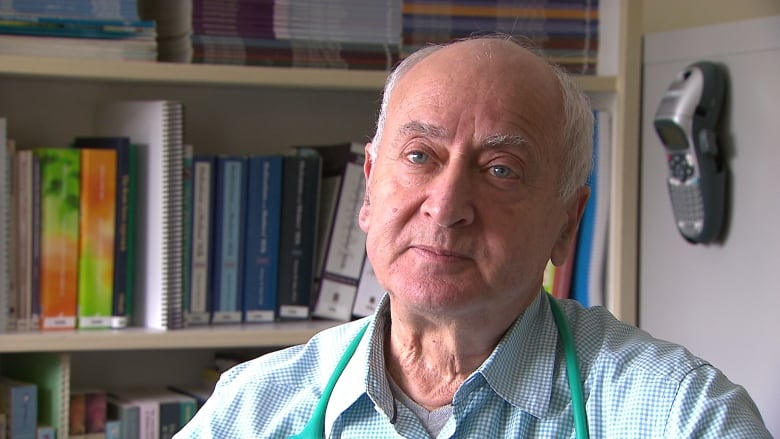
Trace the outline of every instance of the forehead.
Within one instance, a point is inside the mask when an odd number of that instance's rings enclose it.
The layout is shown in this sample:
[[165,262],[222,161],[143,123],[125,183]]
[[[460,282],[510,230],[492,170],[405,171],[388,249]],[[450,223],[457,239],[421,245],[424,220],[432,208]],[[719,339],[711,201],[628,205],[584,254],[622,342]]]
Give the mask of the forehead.
[[485,42],[477,40],[459,43],[441,49],[416,64],[401,78],[390,100],[388,123],[392,120],[397,123],[396,130],[411,120],[418,120],[448,129],[466,124],[475,131],[475,135],[507,134],[530,135],[540,142],[553,141],[552,135],[560,131],[558,127],[561,104],[560,91],[553,73],[546,63],[514,43],[498,40]]

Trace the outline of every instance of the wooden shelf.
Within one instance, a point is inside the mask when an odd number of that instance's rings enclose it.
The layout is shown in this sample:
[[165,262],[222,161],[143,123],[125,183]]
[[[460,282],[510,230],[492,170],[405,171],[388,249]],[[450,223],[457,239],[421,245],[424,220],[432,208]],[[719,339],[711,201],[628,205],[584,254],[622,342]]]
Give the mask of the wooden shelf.
[[196,349],[231,348],[254,348],[287,346],[304,343],[316,333],[340,323],[335,321],[301,321],[246,325],[220,325],[197,327],[170,331],[141,328],[128,328],[120,330],[89,330],[9,333],[0,335],[0,353],[41,352],[67,352],[90,351]]
[[[27,78],[47,78],[152,83],[181,85],[274,87],[278,88],[348,90],[379,90],[383,87],[387,72],[381,71],[364,71],[337,69],[266,67],[223,65],[165,63],[132,61],[109,61],[81,59],[31,57],[7,55],[0,55],[0,75]],[[577,81],[584,90],[591,93],[612,92],[616,90],[617,82],[615,76],[577,76]]]

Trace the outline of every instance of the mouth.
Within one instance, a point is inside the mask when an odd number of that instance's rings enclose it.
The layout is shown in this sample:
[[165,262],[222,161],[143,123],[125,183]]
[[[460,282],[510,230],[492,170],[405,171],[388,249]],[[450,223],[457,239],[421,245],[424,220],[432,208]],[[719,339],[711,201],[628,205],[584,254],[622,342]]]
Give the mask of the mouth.
[[412,248],[424,256],[431,258],[456,260],[461,259],[470,259],[471,255],[461,252],[433,246],[421,245],[416,245]]

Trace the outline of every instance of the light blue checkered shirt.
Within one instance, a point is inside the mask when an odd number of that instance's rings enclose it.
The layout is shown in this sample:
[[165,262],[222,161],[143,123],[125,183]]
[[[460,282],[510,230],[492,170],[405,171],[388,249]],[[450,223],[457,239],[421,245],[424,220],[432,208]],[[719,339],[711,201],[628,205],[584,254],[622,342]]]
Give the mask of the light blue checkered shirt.
[[[560,301],[573,331],[584,389],[591,438],[771,438],[755,405],[743,388],[731,383],[721,372],[679,346],[651,338],[647,333],[619,322],[601,307],[585,309],[573,301]],[[574,438],[573,414],[563,352],[546,294],[542,292],[504,337],[489,358],[462,385],[452,400],[453,414],[440,433],[438,438],[517,438],[521,437]],[[325,330],[306,344],[278,351],[237,366],[223,375],[213,395],[175,439],[208,437],[221,438],[284,438],[300,432],[312,414],[323,389],[349,342],[365,323],[366,319]],[[395,401],[386,378],[382,343],[389,317],[387,299],[383,300],[376,315],[370,319],[368,331],[335,388],[326,412],[325,431],[328,438],[427,438],[429,434],[411,411]]]

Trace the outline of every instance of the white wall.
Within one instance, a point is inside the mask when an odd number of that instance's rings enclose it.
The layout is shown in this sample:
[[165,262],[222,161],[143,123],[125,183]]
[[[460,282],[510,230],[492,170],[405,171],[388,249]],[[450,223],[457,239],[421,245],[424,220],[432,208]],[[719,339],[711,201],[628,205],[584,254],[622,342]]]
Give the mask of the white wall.
[[[746,387],[756,402],[772,434],[780,437],[780,253],[780,16],[646,35],[644,51],[640,211],[639,325],[656,336],[683,344],[696,354],[717,366],[733,381]],[[652,127],[652,118],[661,96],[676,73],[689,64],[702,58],[723,63],[729,72],[729,89],[723,127],[726,134],[723,144],[727,153],[730,171],[729,210],[725,240],[720,244],[705,246],[689,244],[681,238],[674,225],[665,179],[667,171],[663,149]]]

